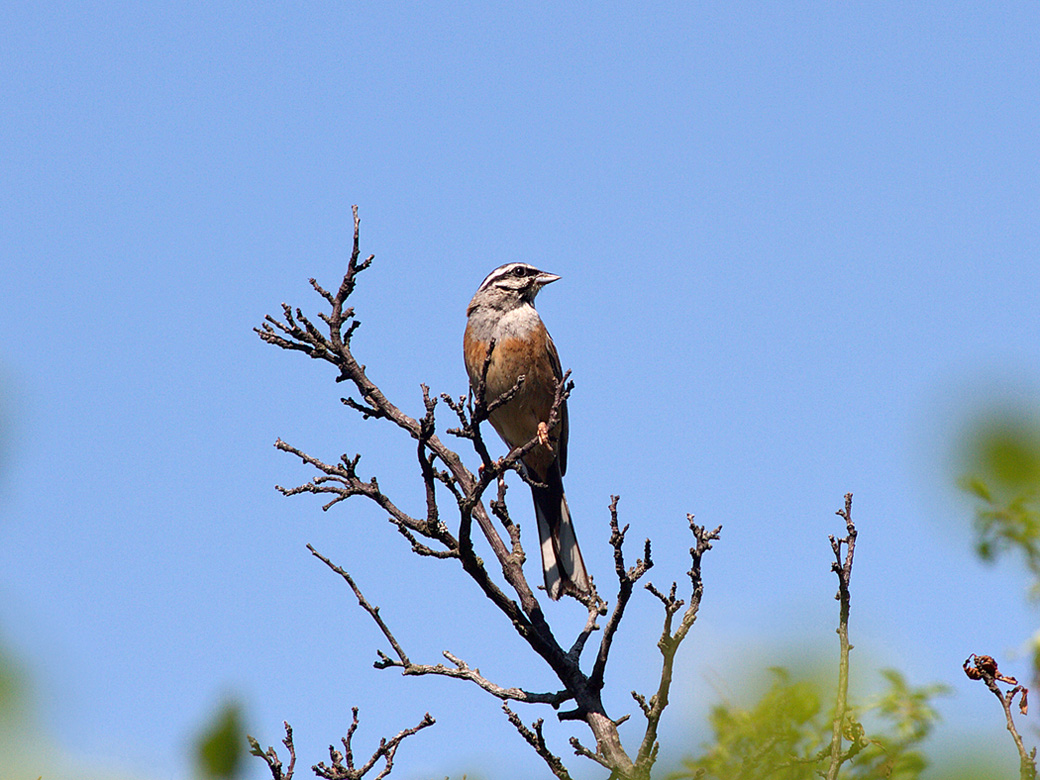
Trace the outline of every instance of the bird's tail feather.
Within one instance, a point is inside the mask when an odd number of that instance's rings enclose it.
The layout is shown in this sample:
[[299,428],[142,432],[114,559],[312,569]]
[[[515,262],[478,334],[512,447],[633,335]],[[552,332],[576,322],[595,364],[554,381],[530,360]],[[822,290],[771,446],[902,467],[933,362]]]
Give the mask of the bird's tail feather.
[[588,577],[571,519],[561,480],[557,477],[548,481],[548,488],[532,487],[532,491],[538,525],[544,578],[547,592],[551,599],[558,600],[565,592],[585,594],[590,590]]

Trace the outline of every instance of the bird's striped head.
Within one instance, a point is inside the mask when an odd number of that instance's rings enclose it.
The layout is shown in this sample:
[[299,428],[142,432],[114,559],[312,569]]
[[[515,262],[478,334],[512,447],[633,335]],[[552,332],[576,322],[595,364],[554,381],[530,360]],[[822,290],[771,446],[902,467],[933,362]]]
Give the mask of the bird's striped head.
[[542,271],[529,264],[521,262],[513,262],[502,265],[491,272],[481,283],[470,304],[470,310],[479,305],[488,305],[497,308],[510,308],[526,303],[532,303],[539,290],[546,285],[559,279],[558,275]]

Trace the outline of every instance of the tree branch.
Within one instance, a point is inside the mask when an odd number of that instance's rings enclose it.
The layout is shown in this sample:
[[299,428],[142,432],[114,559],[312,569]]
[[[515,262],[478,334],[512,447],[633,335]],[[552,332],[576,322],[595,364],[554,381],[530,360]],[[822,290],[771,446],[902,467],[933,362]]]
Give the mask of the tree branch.
[[[623,749],[616,726],[624,720],[608,718],[600,696],[611,645],[636,583],[652,565],[648,540],[636,565],[626,569],[621,549],[627,530],[618,528],[616,496],[611,502],[611,539],[619,585],[618,598],[599,645],[590,677],[581,671],[580,656],[600,617],[608,613],[596,591],[575,597],[588,608],[588,619],[570,649],[565,651],[555,637],[523,572],[525,558],[519,525],[512,520],[505,502],[504,473],[515,470],[524,481],[537,486],[522,466],[522,458],[540,443],[537,435],[496,461],[491,458],[480,429],[490,413],[516,396],[525,378],[521,377],[502,397],[486,399],[486,375],[495,345],[489,345],[480,380],[469,397],[439,396],[458,418],[459,427],[448,431],[470,441],[481,463],[475,475],[464,464],[460,455],[443,443],[436,433],[435,409],[438,400],[422,385],[423,415],[416,420],[387,399],[352,353],[351,338],[360,324],[347,301],[355,289],[358,274],[371,266],[374,256],[360,260],[358,211],[354,206],[354,244],[343,280],[334,293],[311,279],[311,286],[331,308],[312,322],[300,309],[283,304],[281,318],[267,317],[256,331],[265,342],[327,362],[337,369],[336,382],[349,382],[356,392],[341,399],[344,405],[365,418],[386,420],[412,438],[423,487],[425,512],[412,516],[384,493],[374,477],[365,482],[356,474],[360,456],[344,457],[330,465],[280,440],[275,444],[320,472],[306,485],[280,490],[286,495],[312,493],[331,497],[324,509],[354,496],[363,496],[380,506],[417,555],[458,560],[464,571],[507,619],[532,650],[545,661],[562,684],[561,691],[540,693],[497,685],[451,653],[443,653],[451,665],[413,664],[374,606],[368,603],[348,573],[311,548],[313,554],[342,576],[387,639],[395,657],[379,652],[378,668],[400,667],[405,675],[434,674],[468,680],[501,700],[558,705],[571,699],[575,708],[557,715],[562,720],[583,719],[596,737],[596,752],[575,749],[609,768],[616,778],[646,780],[657,754],[656,728],[667,701],[675,652],[695,620],[701,597],[700,558],[719,535],[690,523],[696,540],[690,574],[693,592],[677,629],[672,633],[673,618],[683,607],[682,601],[651,589],[666,605],[665,627],[659,644],[663,658],[660,684],[650,702],[641,704],[649,726],[635,763]],[[500,586],[474,548],[470,535],[474,519],[497,561],[506,585]],[[569,371],[559,380],[546,426],[550,431],[561,423],[563,406],[574,387]],[[349,748],[357,718],[343,745],[348,750],[324,769],[328,777],[355,777],[345,773],[370,769],[373,761],[356,771]],[[450,493],[458,508],[459,528],[456,537],[444,522],[438,500],[441,487]],[[524,726],[519,733],[553,766],[537,721],[533,731]],[[396,737],[381,754],[388,761],[381,778],[390,769]],[[498,493],[485,508],[484,493],[495,483]]]
[[[1014,722],[1011,709],[1015,696],[1020,694],[1019,710],[1022,715],[1026,715],[1028,710],[1028,689],[1018,684],[1015,678],[1000,674],[996,661],[991,656],[971,654],[965,661],[963,667],[967,677],[976,680],[981,679],[1000,702],[1006,718],[1006,728],[1011,735],[1019,755],[1020,765],[1020,780],[1033,780],[1037,777],[1036,758],[1036,748],[1027,751]],[[1014,686],[1005,693],[999,689],[998,681]]]
[[[840,646],[839,677],[830,748],[830,759],[826,776],[827,780],[835,780],[842,763],[849,757],[842,754],[842,742],[848,703],[849,655],[852,647],[849,641],[848,627],[850,604],[850,584],[857,532],[852,517],[852,493],[846,493],[844,509],[835,512],[846,521],[847,536],[843,538],[828,537],[836,560],[831,565],[838,578],[839,588],[836,599],[840,601],[840,613],[838,631]],[[846,551],[843,561],[842,552],[843,545]]]
[[341,741],[345,752],[341,752],[333,746],[329,747],[331,766],[320,762],[312,768],[316,776],[328,780],[361,780],[375,765],[381,758],[384,762],[384,767],[374,776],[374,780],[381,780],[390,774],[397,749],[404,739],[435,723],[434,719],[427,712],[417,726],[404,729],[389,740],[382,738],[376,750],[361,768],[355,765],[352,746],[352,740],[358,726],[358,707],[352,707],[352,722],[345,737]]
[[547,748],[542,731],[543,720],[539,718],[532,724],[532,728],[527,728],[519,717],[507,705],[503,703],[502,708],[510,722],[527,742],[546,763],[555,776],[561,780],[570,780],[570,776],[559,757],[555,755]]
[[547,693],[533,693],[514,687],[507,688],[496,684],[482,676],[479,669],[473,669],[465,662],[446,650],[442,654],[454,664],[454,668],[439,664],[433,665],[413,663],[380,614],[380,608],[369,603],[350,574],[308,544],[307,549],[329,568],[343,578],[355,595],[361,608],[369,614],[392,647],[396,660],[379,651],[379,660],[374,663],[375,669],[400,668],[403,674],[409,676],[436,675],[468,680],[500,699],[532,703],[542,703],[557,707],[572,696],[566,691]]
[[622,548],[629,525],[620,530],[617,515],[617,506],[620,496],[612,496],[609,507],[611,536],[610,543],[614,551],[615,572],[619,582],[619,589],[613,612],[605,627],[589,683],[596,687],[602,687],[605,669],[611,645],[637,581],[653,566],[649,538],[645,542],[643,559],[638,559],[633,567],[626,569],[624,561]]
[[674,659],[678,649],[695,622],[703,594],[702,561],[704,554],[712,548],[712,543],[720,538],[721,525],[710,531],[694,522],[694,515],[688,514],[687,519],[696,544],[690,548],[691,567],[688,573],[691,585],[691,595],[687,606],[674,633],[670,632],[673,618],[683,605],[683,601],[676,599],[676,584],[673,583],[669,595],[664,595],[651,584],[645,587],[661,601],[665,609],[664,624],[658,646],[662,656],[662,667],[657,691],[642,708],[647,722],[647,727],[636,758],[636,765],[645,770],[647,778],[655,761],[659,747],[657,740],[659,722],[668,703],[668,698],[673,676]]
[[[341,741],[345,752],[341,752],[333,746],[329,747],[331,766],[320,762],[311,768],[315,775],[326,780],[360,780],[371,771],[381,758],[384,762],[383,768],[374,776],[374,780],[381,780],[390,774],[398,746],[405,739],[436,722],[427,712],[417,726],[404,729],[389,740],[382,738],[376,750],[361,768],[355,765],[352,744],[353,738],[359,724],[357,707],[352,707],[352,720],[346,735]],[[263,751],[255,738],[247,736],[251,754],[263,758],[274,780],[292,780],[296,758],[291,726],[285,721],[284,726],[286,734],[283,743],[289,752],[290,762],[287,770],[283,772],[282,764],[273,746]]]
[[292,728],[286,720],[283,724],[286,734],[282,741],[289,751],[290,761],[287,769],[283,774],[282,763],[273,747],[268,747],[267,751],[263,751],[258,741],[251,736],[247,735],[247,739],[250,746],[250,754],[264,759],[272,776],[272,780],[292,780],[296,758],[292,732]]

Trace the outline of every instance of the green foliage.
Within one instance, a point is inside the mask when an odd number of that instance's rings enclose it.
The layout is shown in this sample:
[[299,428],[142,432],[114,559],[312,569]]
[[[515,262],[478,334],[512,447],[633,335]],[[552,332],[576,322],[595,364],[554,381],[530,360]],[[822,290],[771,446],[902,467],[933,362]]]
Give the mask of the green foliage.
[[[701,756],[684,761],[684,769],[671,777],[710,780],[814,780],[827,770],[830,760],[833,694],[815,681],[796,679],[784,668],[772,667],[769,687],[748,709],[729,703],[714,706],[709,717],[714,739]],[[917,780],[928,764],[918,748],[939,718],[930,701],[947,690],[942,686],[911,687],[899,672],[888,670],[881,672],[888,686],[883,693],[859,706],[851,705],[843,729],[845,740],[842,754],[848,756],[840,776],[844,778],[890,778],[894,780]]]
[[232,778],[239,774],[245,754],[246,737],[242,719],[241,707],[236,703],[227,701],[218,711],[213,720],[197,738],[195,749],[197,766],[201,777],[208,778]]
[[993,560],[1006,551],[1016,551],[1022,556],[1034,578],[1033,595],[1040,595],[1040,423],[1024,412],[1005,411],[985,417],[966,437],[962,449],[966,467],[958,482],[959,487],[974,498],[977,503],[974,522],[977,552],[984,560]]
[[713,707],[709,716],[709,723],[716,739],[701,757],[684,763],[688,771],[674,776],[730,779],[758,777],[768,777],[777,780],[796,780],[813,774],[801,761],[812,757],[821,747],[827,736],[824,729],[818,727],[822,712],[821,692],[817,684],[804,680],[793,681],[787,669],[774,667],[770,669],[773,679],[769,688],[749,710],[727,704],[720,704]]
[[0,647],[0,723],[6,720],[20,719],[24,717],[23,707],[24,689],[23,677],[15,662]]

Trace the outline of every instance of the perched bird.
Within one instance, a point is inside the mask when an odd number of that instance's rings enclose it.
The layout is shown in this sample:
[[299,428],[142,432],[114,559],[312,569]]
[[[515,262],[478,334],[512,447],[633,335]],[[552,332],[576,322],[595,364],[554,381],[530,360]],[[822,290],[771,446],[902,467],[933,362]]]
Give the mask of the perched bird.
[[478,388],[491,340],[495,344],[487,370],[485,400],[490,404],[514,388],[520,375],[525,377],[515,396],[490,414],[489,421],[509,448],[519,447],[538,435],[540,440],[521,460],[527,478],[546,487],[531,485],[540,539],[545,586],[550,598],[557,601],[563,593],[581,594],[589,592],[589,581],[571,520],[562,482],[566,469],[568,426],[566,402],[559,408],[559,424],[549,431],[547,426],[562,372],[557,350],[532,302],[542,287],[561,278],[525,263],[513,262],[497,268],[485,278],[469,303],[464,341],[464,358],[472,389]]

